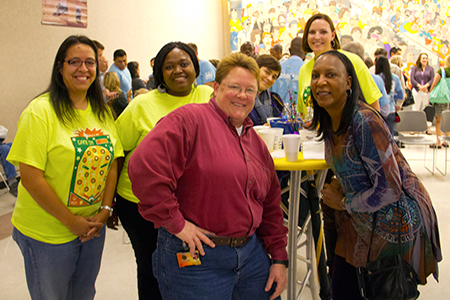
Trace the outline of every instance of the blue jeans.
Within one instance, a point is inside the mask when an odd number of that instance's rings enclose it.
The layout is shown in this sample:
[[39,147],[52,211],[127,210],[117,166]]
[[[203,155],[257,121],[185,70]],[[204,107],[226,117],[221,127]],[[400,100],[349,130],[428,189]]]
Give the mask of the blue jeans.
[[14,227],[12,237],[17,243],[23,255],[28,288],[32,299],[37,300],[57,299],[62,300],[89,300],[94,298],[95,292],[95,282],[99,271],[105,238],[105,225],[100,232],[100,236],[83,243],[78,238],[70,242],[62,244],[50,244],[38,241],[24,235]]
[[8,181],[9,180],[16,177],[17,175],[14,165],[13,165],[6,160],[6,159],[8,155],[12,144],[10,143],[6,143],[8,144],[0,144],[0,153],[1,163]]
[[395,112],[393,113],[391,113],[387,116],[386,121],[387,124],[389,129],[393,139],[394,136],[395,130],[395,128],[394,130],[395,124]]
[[162,228],[159,228],[157,249],[153,255],[153,271],[158,280],[161,294],[165,300],[203,300],[210,299],[221,300],[268,299],[275,290],[275,283],[269,292],[264,291],[269,274],[270,262],[268,255],[255,235],[243,246],[234,248],[227,246],[216,246],[214,249],[204,244],[205,256],[200,256],[201,265],[179,268],[176,253],[181,252],[186,252],[183,247],[182,241]]

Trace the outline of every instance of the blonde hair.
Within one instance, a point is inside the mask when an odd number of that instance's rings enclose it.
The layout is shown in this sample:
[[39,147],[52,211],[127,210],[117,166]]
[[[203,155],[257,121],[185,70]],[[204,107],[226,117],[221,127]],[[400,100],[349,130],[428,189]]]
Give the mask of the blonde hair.
[[395,55],[391,57],[390,62],[400,67],[401,69],[402,65],[403,61],[402,62],[402,57],[398,55]]
[[228,75],[230,71],[236,67],[240,67],[246,69],[253,75],[257,82],[259,88],[260,73],[260,69],[258,65],[254,59],[247,56],[241,53],[232,53],[223,58],[220,62],[217,68],[215,81],[220,84],[224,78]]
[[444,61],[445,61],[445,67],[450,68],[450,55],[447,55]]
[[143,94],[150,92],[148,91],[151,91],[145,88],[141,88],[137,90],[136,90],[134,94],[134,97],[138,97],[136,96]]
[[121,92],[120,85],[120,81],[118,75],[114,72],[110,71],[112,72],[108,72],[104,75],[103,82],[104,87],[110,91],[111,92]]

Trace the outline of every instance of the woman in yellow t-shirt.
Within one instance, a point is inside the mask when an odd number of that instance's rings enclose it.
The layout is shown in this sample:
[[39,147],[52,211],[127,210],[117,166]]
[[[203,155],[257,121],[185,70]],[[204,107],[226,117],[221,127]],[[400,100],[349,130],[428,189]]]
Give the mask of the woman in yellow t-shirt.
[[299,75],[298,101],[297,106],[300,113],[309,121],[312,117],[312,107],[310,86],[312,70],[316,57],[325,52],[333,50],[338,50],[347,56],[351,61],[354,67],[363,92],[363,95],[367,103],[379,111],[380,107],[378,101],[382,96],[372,78],[366,66],[360,57],[350,52],[339,50],[341,49],[339,41],[333,22],[329,16],[325,14],[317,14],[309,18],[306,25],[302,44],[302,48],[305,53],[313,52],[315,58],[304,64],[300,70]]
[[171,42],[162,47],[155,59],[154,69],[154,77],[157,88],[145,94],[136,97],[127,107],[116,121],[117,130],[122,144],[127,154],[121,171],[117,187],[116,202],[116,210],[121,222],[131,241],[136,258],[138,277],[138,291],[141,299],[161,299],[157,279],[153,276],[152,261],[152,254],[156,248],[158,230],[154,228],[153,222],[146,220],[139,214],[138,207],[139,199],[133,194],[128,173],[128,162],[134,150],[159,120],[177,108],[190,103],[208,103],[214,90],[210,87],[205,85],[194,86],[195,79],[199,76],[199,64],[195,53],[187,44],[180,42]]
[[124,154],[117,136],[111,111],[104,102],[100,83],[98,78],[97,49],[94,43],[86,36],[69,36],[60,46],[55,59],[49,89],[31,102],[21,115],[16,136],[8,158],[11,163],[20,166],[22,180],[19,186],[18,196],[12,220],[14,226],[13,235],[23,254],[28,288],[32,299],[93,299],[95,294],[95,282],[100,266],[105,236],[104,225],[110,214],[117,176],[117,164],[115,158]]

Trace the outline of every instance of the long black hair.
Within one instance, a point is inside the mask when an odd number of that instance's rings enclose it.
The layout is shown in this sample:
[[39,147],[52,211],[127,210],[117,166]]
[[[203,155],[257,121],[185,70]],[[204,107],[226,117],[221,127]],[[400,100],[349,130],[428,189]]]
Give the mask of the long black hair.
[[[92,40],[85,36],[81,35],[72,35],[65,39],[59,48],[55,58],[50,82],[49,86],[44,93],[50,92],[49,93],[52,106],[60,122],[65,125],[72,122],[76,119],[76,113],[69,95],[69,92],[64,82],[61,72],[69,48],[74,45],[79,44],[84,44],[92,48],[95,54],[96,61],[98,61],[97,47]],[[101,86],[97,75],[94,81],[87,90],[87,98],[94,112],[102,122],[105,118],[105,114],[111,114],[104,101]],[[99,74],[98,63],[96,69],[96,74]]]
[[131,76],[132,79],[138,78],[137,71],[137,70],[139,67],[139,63],[136,61],[132,61],[127,64],[128,71],[129,69]]
[[375,60],[375,74],[383,74],[383,78],[385,87],[387,94],[391,94],[390,93],[392,89],[392,77],[391,73],[389,60],[386,57],[382,56],[378,56]]
[[155,84],[158,88],[161,84],[164,89],[166,86],[163,75],[163,64],[165,59],[169,52],[175,48],[179,48],[185,52],[189,55],[194,67],[196,74],[196,79],[200,72],[199,63],[196,54],[193,49],[186,44],[182,42],[170,42],[161,48],[156,57],[154,62],[153,73],[155,81]]
[[[330,55],[334,56],[341,61],[344,65],[348,75],[351,76],[351,91],[347,97],[347,101],[344,107],[339,127],[335,135],[341,135],[347,131],[352,122],[353,112],[357,102],[359,100],[365,101],[357,77],[355,70],[351,62],[346,55],[334,50],[321,54],[316,60],[322,56],[326,55]],[[323,134],[321,139],[331,138],[333,131],[331,118],[327,111],[322,107],[319,106],[317,101],[314,97],[314,93],[311,93],[311,97],[313,104],[314,113],[312,123],[307,128],[317,130],[319,136]]]

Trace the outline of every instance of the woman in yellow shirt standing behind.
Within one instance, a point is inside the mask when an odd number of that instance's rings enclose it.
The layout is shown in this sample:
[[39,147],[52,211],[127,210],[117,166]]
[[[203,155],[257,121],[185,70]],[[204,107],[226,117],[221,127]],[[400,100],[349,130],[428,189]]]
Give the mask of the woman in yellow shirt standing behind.
[[129,159],[136,148],[144,138],[155,126],[160,119],[179,107],[191,103],[205,103],[209,101],[213,93],[213,89],[205,85],[194,86],[195,79],[199,76],[199,64],[195,53],[187,44],[180,42],[171,42],[162,47],[155,58],[154,71],[154,77],[157,88],[145,94],[136,97],[127,107],[116,121],[118,133],[124,149],[127,153],[117,186],[116,205],[117,212],[122,224],[130,239],[136,256],[139,299],[161,299],[157,281],[153,274],[152,254],[156,248],[158,230],[154,227],[153,223],[144,219],[138,212],[139,199],[133,194],[127,168]]

